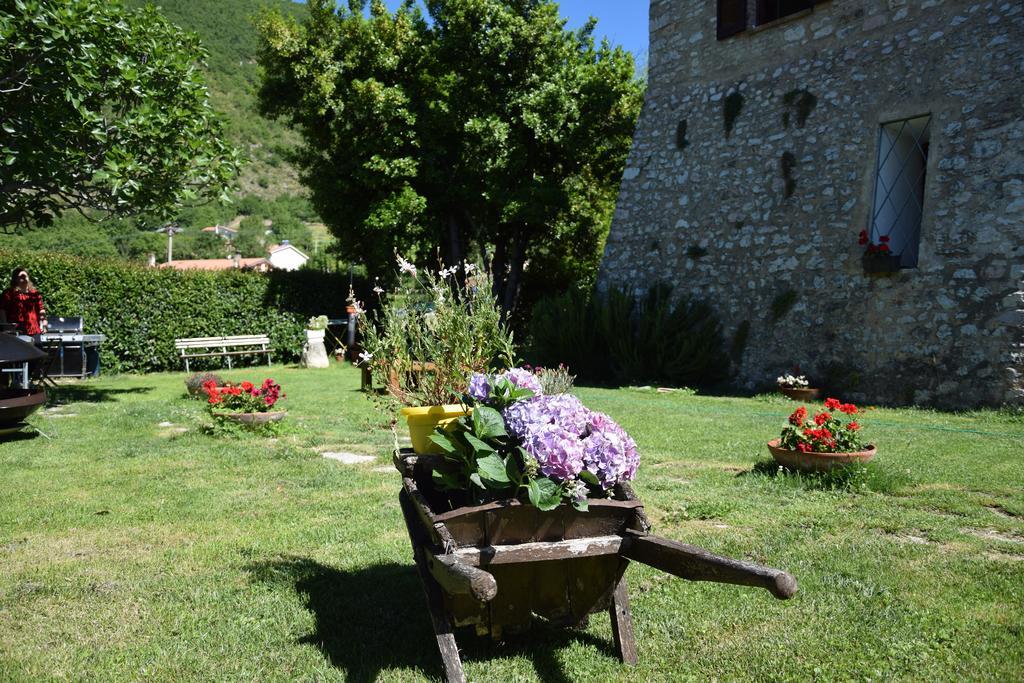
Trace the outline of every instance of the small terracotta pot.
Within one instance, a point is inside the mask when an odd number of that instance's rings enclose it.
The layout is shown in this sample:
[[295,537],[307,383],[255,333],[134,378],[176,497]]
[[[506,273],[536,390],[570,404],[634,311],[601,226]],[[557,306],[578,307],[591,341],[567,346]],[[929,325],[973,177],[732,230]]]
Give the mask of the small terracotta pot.
[[791,399],[797,401],[812,401],[817,399],[820,394],[820,389],[808,387],[798,388],[779,387],[779,391]]
[[865,450],[856,452],[834,453],[803,452],[779,447],[779,439],[771,440],[767,445],[775,461],[780,465],[789,469],[807,472],[821,472],[840,467],[868,462],[876,455],[876,447],[870,444]]
[[252,412],[242,413],[219,411],[213,411],[212,415],[234,422],[247,425],[254,425],[280,421],[287,415],[287,411]]

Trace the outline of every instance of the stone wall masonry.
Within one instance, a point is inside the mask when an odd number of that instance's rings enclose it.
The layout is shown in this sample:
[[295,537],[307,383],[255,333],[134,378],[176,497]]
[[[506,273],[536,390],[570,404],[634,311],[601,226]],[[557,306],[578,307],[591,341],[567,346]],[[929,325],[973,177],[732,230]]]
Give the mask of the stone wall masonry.
[[[814,11],[717,41],[715,3],[702,0],[653,0],[650,9],[651,42],[648,91],[625,172],[599,279],[600,287],[664,280],[717,308],[730,344],[735,331],[749,320],[750,335],[735,373],[738,386],[752,390],[766,387],[781,372],[798,364],[814,379],[853,400],[963,407],[1024,399],[1024,54],[1024,3],[941,0],[836,0],[815,6]],[[865,275],[857,234],[869,224],[879,123],[927,113],[932,118],[918,267],[884,275]]]

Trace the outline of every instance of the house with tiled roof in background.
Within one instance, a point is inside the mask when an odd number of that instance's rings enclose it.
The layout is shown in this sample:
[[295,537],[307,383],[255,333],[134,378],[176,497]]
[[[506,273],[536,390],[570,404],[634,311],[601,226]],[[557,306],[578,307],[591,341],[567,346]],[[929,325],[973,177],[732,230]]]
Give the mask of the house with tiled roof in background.
[[207,233],[211,233],[229,240],[233,240],[238,234],[238,229],[225,225],[218,225],[205,227],[201,229],[202,232]]
[[267,260],[274,269],[290,271],[299,269],[308,262],[310,257],[290,243],[288,240],[284,240],[278,245],[271,245],[268,249],[268,253]]
[[216,271],[238,269],[264,273],[274,268],[266,258],[244,258],[237,254],[233,257],[221,259],[184,259],[156,264],[155,257],[151,256],[150,261],[151,266],[162,268],[170,268],[178,270],[193,270]]

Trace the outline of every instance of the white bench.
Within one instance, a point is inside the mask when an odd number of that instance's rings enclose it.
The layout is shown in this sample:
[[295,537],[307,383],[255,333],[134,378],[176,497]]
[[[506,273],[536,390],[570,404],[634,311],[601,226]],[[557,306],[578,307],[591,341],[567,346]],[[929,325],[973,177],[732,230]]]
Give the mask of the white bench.
[[193,358],[210,357],[227,357],[228,369],[232,368],[231,359],[235,355],[266,354],[268,366],[271,366],[271,356],[273,349],[269,347],[270,342],[269,335],[243,335],[241,336],[231,336],[175,339],[175,346],[185,363],[185,371],[189,372],[189,360]]

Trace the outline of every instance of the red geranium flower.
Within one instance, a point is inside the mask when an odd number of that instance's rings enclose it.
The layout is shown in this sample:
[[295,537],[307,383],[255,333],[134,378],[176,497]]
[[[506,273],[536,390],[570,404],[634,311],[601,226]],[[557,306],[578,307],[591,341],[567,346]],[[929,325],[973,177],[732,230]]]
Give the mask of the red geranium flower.
[[859,424],[855,421],[851,421],[848,425],[848,429],[852,431],[856,431],[860,428]]
[[240,386],[243,391],[247,392],[251,392],[254,386],[251,382],[247,381],[243,381]]
[[885,254],[889,253],[889,248],[888,244],[883,243],[878,246],[878,251],[881,253]]
[[832,419],[832,415],[827,412],[821,412],[816,414],[814,418],[814,422],[819,426],[825,424],[828,420]]
[[859,245],[866,245],[868,242],[868,234],[866,230],[862,230],[859,234]]
[[811,452],[811,447],[807,443],[801,442],[797,444],[797,449],[802,452],[806,453],[807,452]]
[[838,410],[848,415],[852,415],[857,413],[858,409],[856,405],[850,403],[846,403],[839,406]]
[[797,426],[801,425],[806,418],[807,414],[807,410],[803,405],[797,409],[790,415],[789,420],[790,424]]
[[825,408],[832,410],[839,408],[841,404],[839,400],[834,398],[827,398],[824,404]]
[[890,241],[890,237],[888,235],[884,235],[879,237],[879,242],[884,244],[889,242]]

